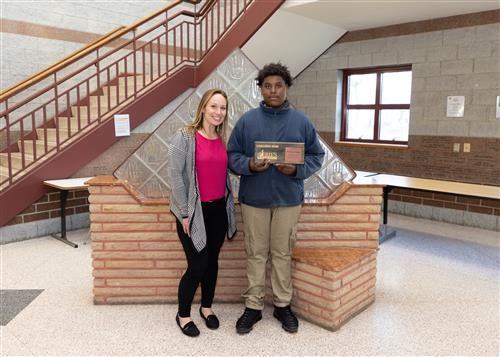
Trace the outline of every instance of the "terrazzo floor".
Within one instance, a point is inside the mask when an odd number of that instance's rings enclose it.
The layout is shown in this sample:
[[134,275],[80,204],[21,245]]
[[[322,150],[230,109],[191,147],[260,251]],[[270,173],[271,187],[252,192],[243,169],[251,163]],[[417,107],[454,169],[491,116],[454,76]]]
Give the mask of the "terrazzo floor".
[[500,264],[499,233],[495,232],[391,215],[391,227],[397,229],[397,236],[383,243],[379,250],[376,302],[336,332],[331,332],[301,320],[298,334],[286,334],[272,315],[272,308],[266,307],[263,318],[249,335],[236,335],[234,324],[244,308],[241,304],[215,304],[214,308],[221,320],[221,328],[215,332],[205,328],[196,312],[198,306],[193,306],[193,316],[202,333],[197,339],[191,339],[182,335],[175,323],[176,305],[141,305],[95,306],[92,302],[91,252],[87,230],[69,232],[69,239],[81,244],[75,249],[49,237],[14,243],[0,246],[1,281],[0,289],[43,290],[33,301],[4,326],[0,326],[0,355],[49,355],[53,356],[76,355],[267,355],[342,355],[346,356],[371,355],[441,355],[500,356],[500,301],[499,280]]

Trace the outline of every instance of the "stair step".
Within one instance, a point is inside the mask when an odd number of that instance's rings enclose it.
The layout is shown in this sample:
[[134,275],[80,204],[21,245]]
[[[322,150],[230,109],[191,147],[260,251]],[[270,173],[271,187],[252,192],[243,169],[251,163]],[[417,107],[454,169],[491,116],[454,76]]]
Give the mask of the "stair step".
[[[106,98],[106,102],[109,95],[111,101],[116,101],[117,93],[117,86],[103,86],[102,89],[103,95],[101,95],[101,99],[102,97]],[[121,89],[120,87],[119,97],[120,101],[122,101],[126,98],[125,95],[125,91],[123,86]],[[131,96],[133,92],[133,88],[132,88],[127,91],[128,96]]]
[[[31,155],[34,156],[33,142],[35,142],[36,148],[36,157],[40,157],[41,155],[46,153],[45,148],[45,142],[42,140],[25,140],[24,143],[24,150],[25,154]],[[56,143],[47,141],[47,152],[51,150],[52,148],[56,146]],[[19,140],[18,145],[20,150],[23,150],[23,146],[22,148],[21,143]]]
[[[57,129],[55,128],[46,128],[45,130],[47,133],[47,140],[50,142],[57,142]],[[68,136],[68,132],[67,128],[59,128],[59,141],[67,140]],[[45,136],[44,130],[43,128],[39,128],[35,130],[37,131],[37,136],[39,140],[44,140]],[[76,130],[71,129],[72,133],[78,130]]]
[[[71,118],[63,117],[58,117],[56,120],[56,125],[62,130],[68,130],[68,126],[70,125],[71,129],[71,133],[78,132],[78,118],[76,117],[69,117]],[[84,128],[88,125],[88,121],[86,117],[81,117],[80,120],[80,125],[82,129]]]
[[[101,109],[101,113],[105,113],[109,110],[108,101],[108,97],[106,96],[90,96],[89,101],[91,109],[96,108],[100,105]],[[116,106],[116,97],[114,98],[109,98],[109,100],[111,107]]]
[[[20,152],[14,152],[10,154],[11,158],[11,162],[13,170],[18,170],[22,169],[22,153]],[[6,168],[8,168],[8,154],[6,153],[0,153],[0,166]],[[33,162],[33,157],[30,155],[25,154],[25,165],[27,165],[32,162]]]
[[[88,106],[71,106],[71,109],[72,117],[78,117],[78,110],[80,113],[80,118],[82,119],[86,119],[90,116],[91,121],[92,121],[98,118],[98,112],[97,107],[90,107],[90,110]],[[105,112],[101,111],[101,115]]]
[[[124,86],[126,82],[128,87],[134,87],[134,76],[123,76],[118,78],[118,81],[119,85],[123,85]],[[145,81],[146,86],[147,85],[151,82],[151,76],[148,74],[144,75],[146,76],[141,75],[137,75],[135,76],[137,83],[138,88],[140,84],[142,87]]]

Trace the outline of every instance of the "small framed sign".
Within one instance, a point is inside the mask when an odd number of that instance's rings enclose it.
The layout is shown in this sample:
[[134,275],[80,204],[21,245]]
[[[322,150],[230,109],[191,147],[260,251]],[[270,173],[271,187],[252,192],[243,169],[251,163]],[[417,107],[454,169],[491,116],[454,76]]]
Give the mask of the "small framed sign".
[[304,143],[290,142],[273,142],[255,141],[254,160],[258,162],[268,161],[273,164],[304,164]]
[[447,99],[447,109],[446,116],[449,117],[464,117],[465,96],[448,96]]
[[125,136],[130,136],[130,121],[129,114],[115,114],[114,117],[115,135],[116,137]]

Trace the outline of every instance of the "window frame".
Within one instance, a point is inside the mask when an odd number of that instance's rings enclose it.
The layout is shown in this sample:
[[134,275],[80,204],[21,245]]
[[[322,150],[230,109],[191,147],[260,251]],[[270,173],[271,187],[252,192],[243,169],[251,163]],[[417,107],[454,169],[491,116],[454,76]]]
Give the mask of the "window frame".
[[[384,109],[406,109],[410,110],[411,102],[411,98],[409,104],[381,104],[381,78],[383,73],[408,71],[412,71],[412,64],[403,64],[405,65],[384,66],[365,68],[349,68],[343,70],[342,95],[342,107],[340,140],[344,142],[381,144],[408,145],[408,141],[379,140],[380,111]],[[347,104],[348,94],[348,81],[350,75],[357,75],[360,74],[376,74],[377,76],[375,99],[375,104]],[[347,111],[350,109],[370,109],[375,111],[374,118],[374,126],[373,139],[357,139],[347,138]]]

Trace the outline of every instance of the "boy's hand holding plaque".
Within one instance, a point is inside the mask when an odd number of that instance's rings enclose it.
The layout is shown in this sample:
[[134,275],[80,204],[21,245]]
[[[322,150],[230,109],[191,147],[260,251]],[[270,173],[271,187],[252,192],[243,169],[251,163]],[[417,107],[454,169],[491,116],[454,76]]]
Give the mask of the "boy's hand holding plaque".
[[254,151],[255,153],[254,158],[255,162],[260,162],[267,161],[273,164],[304,164],[304,143],[290,142],[272,142],[256,141]]

